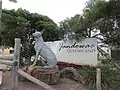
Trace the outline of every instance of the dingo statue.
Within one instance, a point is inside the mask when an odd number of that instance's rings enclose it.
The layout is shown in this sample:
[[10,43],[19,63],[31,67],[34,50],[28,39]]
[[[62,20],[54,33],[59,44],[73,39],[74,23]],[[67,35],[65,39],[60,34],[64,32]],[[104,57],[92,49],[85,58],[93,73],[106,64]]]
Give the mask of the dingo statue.
[[35,33],[33,33],[33,35],[35,39],[35,44],[34,48],[36,52],[36,55],[35,60],[33,64],[30,66],[35,66],[37,62],[38,58],[39,55],[47,61],[47,65],[43,66],[46,68],[52,68],[56,67],[57,63],[57,59],[55,55],[52,51],[44,42],[42,35],[44,31],[44,30],[40,32],[39,31],[35,31]]

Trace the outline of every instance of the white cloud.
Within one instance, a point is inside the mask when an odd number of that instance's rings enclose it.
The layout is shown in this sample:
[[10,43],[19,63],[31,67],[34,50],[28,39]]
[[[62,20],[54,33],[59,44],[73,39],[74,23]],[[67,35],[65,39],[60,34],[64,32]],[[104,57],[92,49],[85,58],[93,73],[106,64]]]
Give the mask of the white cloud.
[[52,19],[57,23],[65,19],[65,18],[74,16],[76,14],[81,13],[83,8],[84,8],[86,0],[18,0],[18,2],[16,3],[9,2],[9,0],[3,0],[3,8],[11,9],[15,8],[13,9],[21,8],[25,9],[31,12],[35,12],[41,14],[46,15]]

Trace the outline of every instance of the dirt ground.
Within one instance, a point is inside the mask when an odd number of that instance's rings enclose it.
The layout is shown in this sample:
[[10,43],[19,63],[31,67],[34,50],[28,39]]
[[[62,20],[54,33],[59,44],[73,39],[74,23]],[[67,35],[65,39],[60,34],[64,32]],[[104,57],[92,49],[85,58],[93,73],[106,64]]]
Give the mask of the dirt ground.
[[[84,89],[82,85],[80,83],[67,79],[61,79],[59,83],[56,85],[50,85],[56,90],[87,90],[85,89]],[[3,73],[3,82],[1,86],[0,85],[0,90],[12,90],[12,79],[11,72],[7,71]],[[45,90],[43,89],[39,86],[31,82],[26,80],[27,81],[19,81],[19,87],[18,85],[19,90]]]

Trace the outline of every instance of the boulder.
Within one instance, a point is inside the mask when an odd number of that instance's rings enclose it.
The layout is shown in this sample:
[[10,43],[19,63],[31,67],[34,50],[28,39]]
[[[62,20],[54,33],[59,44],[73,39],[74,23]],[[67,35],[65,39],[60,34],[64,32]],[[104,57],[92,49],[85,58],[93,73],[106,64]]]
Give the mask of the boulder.
[[55,84],[57,84],[59,80],[60,73],[58,68],[46,68],[38,67],[34,67],[30,74],[34,77],[40,80],[41,81],[46,83],[50,85]]

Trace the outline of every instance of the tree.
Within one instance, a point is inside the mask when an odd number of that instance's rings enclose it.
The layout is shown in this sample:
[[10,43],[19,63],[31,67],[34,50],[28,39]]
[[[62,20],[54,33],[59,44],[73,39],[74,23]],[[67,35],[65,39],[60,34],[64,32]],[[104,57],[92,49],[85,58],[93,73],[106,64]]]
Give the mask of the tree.
[[[0,32],[2,28],[1,26],[2,24],[1,20],[2,14],[2,0],[0,0]],[[2,38],[0,36],[0,46],[2,43]],[[8,0],[15,3],[18,1],[14,0]]]
[[76,38],[81,38],[86,37],[84,38],[89,37],[88,33],[85,29],[87,28],[83,27],[84,21],[83,16],[82,16],[78,14],[73,17],[69,18],[68,18],[65,20],[60,22],[60,32],[62,33],[62,37],[64,33],[65,34],[69,31],[70,32],[74,32],[76,34]]
[[17,37],[21,39],[22,40],[22,44],[24,44],[32,38],[32,33],[36,30],[41,31],[39,30],[45,29],[45,32],[43,36],[45,40],[46,41],[50,41],[57,40],[59,38],[58,33],[58,28],[56,24],[49,18],[46,16],[40,15],[36,13],[31,13],[25,10],[19,9],[16,11],[14,9],[12,10],[3,10],[2,19],[2,25],[3,29],[1,33],[2,40],[3,44],[10,46],[13,46],[14,45],[14,41],[13,43],[15,37]]
[[[110,45],[120,45],[120,42],[118,41],[120,38],[120,18],[119,20],[120,16],[120,10],[119,12],[120,4],[120,0],[111,0],[107,1],[103,0],[89,0],[86,5],[86,6],[83,11],[83,14],[81,15],[75,15],[75,16],[71,18],[61,22],[60,25],[63,29],[63,23],[68,23],[65,25],[68,25],[69,29],[73,28],[71,29],[81,38],[80,36],[89,37],[95,37],[99,39],[104,43],[106,43]],[[64,26],[64,30],[65,28],[67,26]],[[76,17],[77,16],[79,17]]]
[[[87,19],[89,18],[94,21],[90,23],[92,23],[92,26],[91,26],[93,29],[100,30],[100,34],[104,37],[104,42],[110,45],[120,45],[120,42],[118,41],[120,37],[118,36],[120,35],[119,32],[120,34],[119,30],[120,24],[119,26],[120,20],[119,21],[120,11],[119,12],[120,5],[120,1],[118,0],[109,0],[108,2],[104,1],[103,0],[100,4],[100,2],[93,7],[93,8],[88,10],[87,13],[83,14],[85,15]],[[100,0],[95,0],[98,1]]]
[[97,7],[101,7],[99,8],[103,7],[103,6],[105,2],[104,0],[89,0],[86,5],[86,6],[83,11],[83,14],[81,15],[78,14],[73,17],[72,17],[61,22],[60,23],[60,27],[62,27],[62,30],[66,30],[66,26],[67,27],[74,32],[75,32],[78,38],[88,37],[91,38],[89,37],[95,37],[100,39],[98,36],[100,35],[95,35],[93,36],[92,33],[96,33],[96,31],[94,27],[93,26],[95,22],[99,19],[99,17],[95,17],[95,15],[97,11],[97,9],[100,9]]

